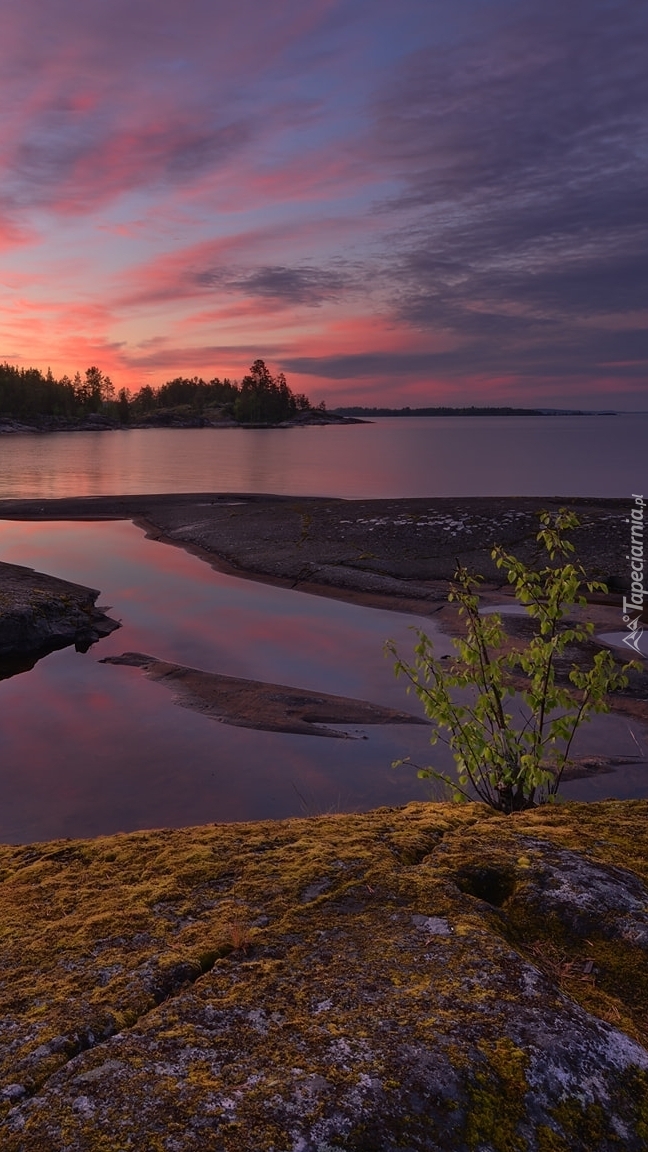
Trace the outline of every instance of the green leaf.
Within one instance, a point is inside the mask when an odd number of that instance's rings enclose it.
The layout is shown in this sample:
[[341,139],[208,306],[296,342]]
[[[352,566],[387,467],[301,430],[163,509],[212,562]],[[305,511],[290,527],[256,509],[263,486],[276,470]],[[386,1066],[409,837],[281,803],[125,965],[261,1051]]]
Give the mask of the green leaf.
[[[537,791],[546,799],[554,799],[575,732],[593,713],[607,710],[606,694],[627,684],[627,670],[641,666],[635,661],[618,670],[609,651],[597,653],[587,670],[573,665],[568,677],[581,696],[577,700],[568,689],[555,685],[555,662],[571,644],[584,641],[593,631],[592,623],[565,623],[565,617],[572,607],[586,602],[580,589],[603,590],[601,582],[588,581],[581,566],[566,559],[575,549],[564,533],[579,526],[575,515],[563,507],[556,515],[543,510],[537,539],[552,560],[560,556],[564,562],[536,571],[497,545],[490,553],[497,567],[504,570],[527,614],[538,622],[538,632],[522,649],[512,641],[498,612],[480,617],[477,590],[482,579],[459,565],[447,598],[458,604],[466,635],[452,639],[457,657],[441,663],[434,655],[432,640],[419,629],[412,664],[399,658],[394,643],[388,640],[385,650],[395,657],[395,675],[405,674],[435,727],[430,739],[434,745],[440,738],[450,746],[457,766],[458,783],[430,768],[418,772],[441,781],[463,800],[472,793],[501,811],[534,805]],[[525,709],[515,723],[513,713],[504,710],[504,701],[517,694],[509,677],[519,669],[528,677],[528,687],[518,696]],[[548,747],[555,749],[553,769],[543,758]]]

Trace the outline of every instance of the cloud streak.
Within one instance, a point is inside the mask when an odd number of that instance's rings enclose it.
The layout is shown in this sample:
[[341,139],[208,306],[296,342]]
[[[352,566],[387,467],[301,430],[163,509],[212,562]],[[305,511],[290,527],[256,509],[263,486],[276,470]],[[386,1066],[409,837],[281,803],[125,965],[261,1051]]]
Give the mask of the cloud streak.
[[647,13],[635,0],[556,0],[453,4],[404,0],[397,13],[387,0],[289,0],[273,7],[256,0],[190,0],[181,13],[173,0],[116,0],[112,5],[26,0],[0,12],[0,36],[7,64],[0,73],[0,175],[0,244],[7,270],[0,287],[0,357],[16,350],[65,371],[94,345],[115,377],[136,385],[139,369],[179,371],[182,354],[191,369],[234,374],[246,349],[277,354],[281,367],[349,402],[372,391],[384,402],[471,402],[477,396],[520,401],[592,396],[637,407],[648,378],[648,214],[646,196],[648,144]]
[[[462,335],[462,345],[447,365],[453,375],[472,369],[519,374],[522,379],[600,375],[609,360],[615,360],[617,374],[645,378],[648,349],[643,331],[625,317],[648,304],[646,183],[648,80],[643,62],[646,40],[645,15],[635,4],[560,6],[550,3],[539,10],[529,4],[512,26],[505,25],[489,40],[460,45],[443,55],[434,49],[419,52],[378,109],[377,133],[390,162],[406,176],[403,191],[390,205],[395,215],[408,205],[419,210],[414,223],[397,238],[400,254],[394,273],[399,285],[398,312],[404,321],[421,328],[443,327]],[[593,333],[590,320],[606,317],[618,330]],[[622,347],[633,350],[628,363],[622,364]]]

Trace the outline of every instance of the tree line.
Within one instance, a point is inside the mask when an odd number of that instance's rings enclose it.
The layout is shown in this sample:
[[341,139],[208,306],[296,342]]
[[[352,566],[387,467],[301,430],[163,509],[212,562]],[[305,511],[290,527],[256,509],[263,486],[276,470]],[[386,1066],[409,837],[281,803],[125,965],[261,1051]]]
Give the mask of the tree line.
[[399,408],[356,406],[336,407],[335,412],[341,415],[359,417],[413,417],[456,416],[476,416],[541,415],[550,414],[551,410],[527,408],[503,407],[495,407],[491,406],[483,407],[472,406],[466,407],[454,407],[444,406],[413,408],[407,407]]
[[192,378],[176,377],[156,389],[147,384],[134,393],[123,387],[117,393],[111,379],[95,366],[88,368],[83,376],[78,372],[71,380],[68,375],[56,380],[50,370],[45,374],[34,368],[22,369],[6,363],[0,365],[0,416],[37,422],[41,418],[81,419],[98,413],[123,425],[134,419],[154,421],[156,415],[209,416],[220,419],[232,419],[240,423],[281,423],[312,409],[307,395],[291,391],[283,373],[273,376],[263,360],[257,359],[240,382],[215,377],[208,381],[196,376]]

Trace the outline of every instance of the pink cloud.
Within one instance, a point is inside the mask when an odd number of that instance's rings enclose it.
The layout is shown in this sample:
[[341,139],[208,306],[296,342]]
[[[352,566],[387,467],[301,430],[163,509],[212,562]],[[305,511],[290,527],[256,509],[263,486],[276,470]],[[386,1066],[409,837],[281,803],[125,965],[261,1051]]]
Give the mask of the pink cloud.
[[150,187],[165,181],[173,182],[186,180],[197,170],[216,165],[247,141],[249,131],[244,122],[213,128],[197,126],[191,118],[183,120],[164,118],[157,122],[151,121],[130,130],[124,128],[94,145],[80,148],[77,155],[70,156],[56,196],[48,203],[51,210],[73,215],[89,207],[94,208],[142,185]]
[[[91,210],[130,190],[191,183],[207,171],[217,170],[230,156],[254,138],[285,129],[288,111],[283,83],[274,77],[285,59],[338,5],[336,0],[317,0],[307,6],[292,0],[260,14],[257,0],[244,0],[230,8],[200,0],[192,0],[180,21],[174,3],[157,3],[153,14],[145,3],[90,6],[68,1],[63,12],[37,0],[27,0],[11,13],[6,10],[0,26],[6,58],[11,62],[0,78],[0,100],[12,113],[0,128],[0,165],[8,177],[17,206],[44,205],[57,212],[72,213]],[[308,102],[291,100],[290,113],[294,123],[309,116]],[[260,100],[252,94],[269,77],[273,94]]]
[[574,397],[645,386],[646,326],[637,314],[645,278],[645,158],[637,147],[648,100],[638,7],[621,0],[612,22],[600,6],[522,5],[514,21],[502,0],[487,7],[470,0],[466,25],[449,2],[357,5],[350,0],[221,1],[132,0],[26,0],[0,6],[4,66],[0,78],[0,251],[4,252],[0,315],[0,354],[67,372],[95,361],[128,384],[147,374],[187,371],[241,373],[250,353],[276,358],[300,388],[342,398],[399,397],[405,402],[551,394],[561,388]]
[[10,218],[3,218],[0,214],[0,251],[7,251],[21,245],[29,243],[33,238],[33,234],[26,229],[18,227]]
[[118,343],[109,337],[111,317],[106,309],[95,303],[87,303],[34,300],[24,296],[17,296],[3,304],[0,322],[0,360],[7,359],[24,367],[35,366],[44,370],[50,366],[55,375],[72,374],[77,370],[82,371],[91,364],[100,363],[105,371],[118,373],[122,366]]
[[[347,198],[370,189],[380,175],[379,166],[367,143],[357,139],[350,138],[316,144],[305,140],[300,148],[267,161],[263,149],[259,156],[252,147],[241,152],[232,165],[225,164],[216,171],[208,171],[179,194],[186,202],[215,204],[220,211],[236,214],[257,209],[267,210],[271,204],[306,203],[321,211],[321,203],[327,204],[339,197]],[[363,232],[373,225],[368,218],[362,228]],[[266,125],[267,139],[272,139],[272,128]],[[278,126],[274,135],[280,135]]]

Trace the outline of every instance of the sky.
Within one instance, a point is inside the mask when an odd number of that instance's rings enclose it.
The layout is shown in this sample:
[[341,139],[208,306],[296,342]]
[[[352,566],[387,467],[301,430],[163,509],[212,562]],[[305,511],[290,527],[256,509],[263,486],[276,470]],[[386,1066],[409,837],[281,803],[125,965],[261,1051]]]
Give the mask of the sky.
[[211,0],[5,0],[0,10],[0,361],[70,374],[96,363],[120,387],[154,386],[177,375],[240,378],[258,356],[316,403],[402,406],[496,404],[637,410],[648,408],[648,130],[647,5],[642,0]]

